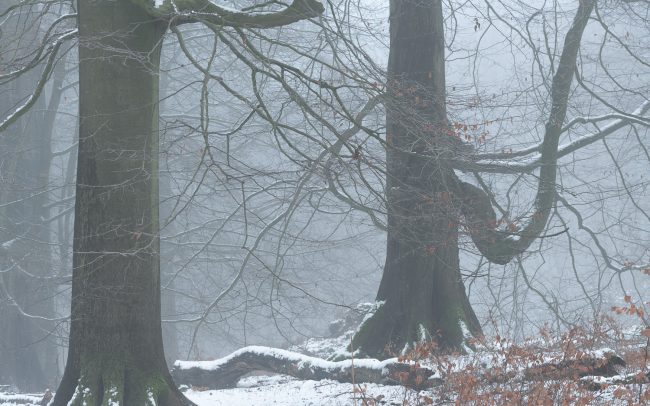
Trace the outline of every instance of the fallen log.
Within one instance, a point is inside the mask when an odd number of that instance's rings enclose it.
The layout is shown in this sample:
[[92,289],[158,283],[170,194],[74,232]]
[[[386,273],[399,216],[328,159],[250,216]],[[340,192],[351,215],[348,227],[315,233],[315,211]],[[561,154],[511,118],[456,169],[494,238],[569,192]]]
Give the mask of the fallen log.
[[171,374],[177,384],[202,387],[213,389],[223,389],[235,387],[240,378],[249,373],[256,371],[262,371],[288,375],[303,380],[319,380],[328,379],[346,383],[377,383],[391,385],[400,384],[416,388],[427,386],[426,381],[434,372],[429,369],[418,367],[416,363],[410,364],[397,362],[396,358],[381,361],[374,359],[349,359],[341,361],[330,361],[289,351],[264,347],[251,346],[243,348],[224,358],[213,361],[176,361]]
[[650,383],[650,372],[638,371],[639,372],[622,375],[615,375],[610,377],[594,376],[586,376],[580,379],[580,383],[587,388],[591,390],[600,390],[612,385],[646,384]]
[[587,376],[595,376],[610,377],[618,374],[618,368],[626,365],[624,360],[612,350],[606,349],[590,353],[585,353],[578,357],[561,360],[557,362],[544,364],[527,368],[524,372],[524,379],[533,381],[542,380],[576,379]]
[[0,393],[0,404],[15,405],[40,405],[42,399],[40,395],[28,394],[18,394]]
[[[245,375],[255,371],[260,371],[288,375],[301,380],[319,380],[328,379],[346,383],[375,383],[387,385],[401,385],[420,390],[443,384],[443,379],[430,367],[423,366],[415,362],[400,362],[395,358],[380,361],[375,359],[349,359],[341,361],[330,361],[293,352],[274,348],[252,346],[243,348],[224,358],[212,361],[176,361],[172,373],[176,383],[183,385],[202,387],[212,389],[224,389],[236,387],[238,381]],[[509,371],[473,371],[474,376],[488,384],[515,380],[528,381],[574,379],[586,376],[596,376],[609,377],[617,374],[617,368],[626,364],[614,351],[604,350],[574,358],[514,369]],[[460,374],[466,373],[462,369],[448,372]]]

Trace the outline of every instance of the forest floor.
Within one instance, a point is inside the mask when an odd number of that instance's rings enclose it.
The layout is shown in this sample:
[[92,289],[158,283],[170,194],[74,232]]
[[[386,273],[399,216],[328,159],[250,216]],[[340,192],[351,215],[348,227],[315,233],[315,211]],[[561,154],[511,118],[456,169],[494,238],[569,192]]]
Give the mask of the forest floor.
[[[178,361],[172,372],[177,382],[188,382],[180,387],[188,398],[200,406],[299,406],[462,405],[650,405],[650,328],[643,326],[621,328],[611,319],[604,319],[586,329],[575,328],[559,336],[543,330],[533,339],[514,344],[498,336],[470,344],[475,350],[463,355],[437,355],[432,344],[418,346],[408,353],[387,361],[348,359],[346,348],[360,319],[354,315],[333,323],[332,338],[308,340],[301,345],[284,350],[265,347],[247,347],[221,359],[209,361]],[[42,394],[19,394],[0,391],[0,406],[41,405]],[[244,373],[240,373],[243,364],[253,365]],[[220,374],[231,377],[218,383]],[[192,384],[198,375],[202,384]],[[238,369],[233,380],[233,364]],[[305,379],[305,372],[310,376],[318,379]],[[390,369],[396,365],[407,369]]]

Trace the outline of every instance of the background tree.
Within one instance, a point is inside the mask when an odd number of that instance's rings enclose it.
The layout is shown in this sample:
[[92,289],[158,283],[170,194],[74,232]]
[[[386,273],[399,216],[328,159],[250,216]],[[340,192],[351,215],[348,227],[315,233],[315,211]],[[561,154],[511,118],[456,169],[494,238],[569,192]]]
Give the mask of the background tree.
[[460,274],[458,236],[461,212],[466,226],[479,250],[491,261],[504,264],[527,249],[544,229],[554,202],[556,159],[560,130],[566,114],[567,100],[582,34],[593,7],[592,2],[582,2],[572,28],[568,33],[553,83],[551,98],[552,107],[543,144],[540,179],[535,205],[528,224],[512,238],[513,234],[496,230],[496,219],[489,197],[479,189],[458,179],[447,160],[461,158],[472,145],[464,145],[447,120],[442,2],[400,1],[391,3],[391,52],[388,70],[389,92],[397,96],[387,111],[387,178],[388,234],[387,260],[377,300],[385,302],[364,325],[355,338],[354,346],[372,355],[380,355],[422,340],[434,339],[444,348],[460,349],[468,333],[478,336],[481,332],[480,325],[466,295]]
[[[460,350],[470,335],[481,335],[481,327],[465,293],[459,263],[459,230],[466,232],[485,259],[495,264],[505,264],[526,251],[545,229],[557,201],[557,160],[570,150],[574,151],[588,142],[574,142],[571,147],[559,149],[560,136],[567,130],[566,115],[583,34],[596,3],[591,1],[580,1],[571,26],[567,31],[557,59],[551,61],[552,80],[549,87],[547,117],[542,140],[533,150],[540,155],[526,172],[538,169],[536,193],[532,207],[519,217],[519,224],[510,223],[500,227],[493,206],[494,196],[491,190],[460,180],[454,169],[476,173],[490,168],[490,164],[481,163],[467,139],[467,124],[459,123],[453,125],[447,120],[444,50],[444,20],[441,1],[393,1],[391,5],[391,38],[387,88],[390,98],[387,104],[387,175],[388,243],[386,264],[377,299],[382,303],[373,316],[364,323],[354,339],[353,347],[373,356],[383,357],[408,347],[415,342],[432,338],[444,349]],[[583,140],[601,138],[615,130],[638,121],[646,122],[638,116],[648,110],[646,104],[608,128]],[[504,153],[497,156],[505,161],[519,154]],[[475,20],[474,31],[481,25]]]
[[[56,344],[55,286],[59,281],[53,269],[49,268],[52,258],[50,226],[52,222],[51,200],[54,189],[50,182],[50,170],[53,151],[54,122],[60,99],[64,72],[62,66],[52,72],[51,91],[33,100],[33,111],[9,124],[0,138],[0,268],[0,322],[4,327],[0,332],[0,381],[26,391],[35,391],[54,384],[58,379],[58,349]],[[0,12],[4,21],[0,31],[0,53],[4,68],[9,67],[15,69],[29,62],[42,47],[40,42],[42,30],[35,28],[27,32],[22,31],[24,26],[32,26],[42,20],[50,20],[54,17],[46,11],[35,8],[19,14],[7,13],[8,9],[17,5],[17,0],[1,5]],[[38,81],[40,74],[35,69],[11,81],[0,80],[0,112],[13,111],[32,95],[32,84]]]
[[[550,317],[540,309],[544,307],[561,326],[572,326],[588,308],[591,315],[602,313],[603,284],[589,282],[589,264],[617,256],[612,251],[590,254],[581,265],[560,266],[549,252],[575,258],[583,247],[592,244],[572,218],[553,202],[559,188],[572,187],[573,183],[539,181],[541,166],[548,177],[555,172],[540,160],[551,109],[561,116],[563,102],[573,117],[558,135],[551,127],[546,145],[562,139],[556,156],[565,160],[554,168],[566,178],[584,176],[582,167],[571,163],[573,156],[581,162],[593,152],[583,148],[604,136],[619,140],[621,128],[645,127],[643,98],[629,88],[619,88],[614,110],[606,105],[596,107],[580,83],[558,73],[559,62],[573,61],[600,86],[610,80],[597,72],[606,62],[579,57],[576,40],[587,21],[574,4],[560,11],[556,4],[540,9],[501,3],[498,8],[471,4],[437,16],[448,35],[446,81],[446,112],[441,129],[434,124],[441,110],[423,102],[433,100],[431,84],[442,60],[422,56],[433,53],[433,42],[402,51],[425,65],[420,78],[429,88],[416,81],[390,79],[381,68],[384,10],[372,10],[369,3],[328,3],[331,20],[319,21],[324,28],[323,39],[313,38],[309,46],[289,48],[283,36],[220,33],[219,40],[238,53],[239,61],[191,58],[193,51],[186,52],[190,64],[217,89],[207,87],[200,114],[182,117],[197,141],[192,152],[212,150],[209,164],[192,173],[178,207],[206,207],[209,193],[221,193],[237,203],[220,215],[224,222],[204,227],[206,234],[195,253],[222,252],[241,261],[217,266],[230,271],[227,284],[204,283],[207,310],[181,320],[205,328],[227,320],[231,334],[239,311],[250,326],[258,322],[250,302],[267,308],[276,326],[290,330],[296,326],[286,314],[301,314],[273,292],[290,292],[299,304],[302,298],[327,301],[323,285],[339,268],[350,270],[346,285],[369,289],[373,275],[356,279],[355,267],[383,262],[380,251],[353,255],[317,275],[318,281],[304,277],[321,264],[298,265],[299,250],[311,242],[362,231],[371,248],[382,236],[376,230],[391,230],[385,216],[405,225],[390,238],[408,247],[408,255],[394,255],[395,261],[420,262],[434,268],[434,252],[449,244],[449,257],[459,256],[458,264],[439,274],[451,298],[435,297],[441,302],[464,298],[461,279],[472,287],[482,320],[488,320],[488,311],[503,313],[515,308],[523,320]],[[458,349],[465,338],[460,319],[471,333],[471,311],[453,312],[447,333],[437,326],[444,316],[435,313],[452,307],[442,303],[435,307],[424,305],[410,317],[390,317],[407,326],[393,328],[382,322],[367,336],[377,340],[394,330],[393,338],[373,345],[378,354],[391,342],[395,351],[426,336],[447,335],[441,345]],[[403,271],[407,266],[395,266],[396,271],[382,286],[383,293],[413,300],[394,300],[390,312],[405,312],[417,303],[432,303],[436,284],[413,283]],[[433,31],[433,3],[408,4],[391,22],[408,21],[409,41],[420,37],[412,22],[417,17]],[[592,12],[587,43],[580,43],[581,53],[592,55],[609,43],[596,34],[602,16]],[[559,298],[540,276],[560,275],[573,284],[570,302]],[[401,147],[382,123],[384,108],[397,117],[409,136]],[[431,194],[435,177],[420,180],[418,169],[440,174],[443,167],[448,183]],[[354,31],[356,42],[336,35],[350,25],[368,30]],[[236,70],[238,79],[255,78],[249,86],[227,87]],[[403,195],[392,200],[386,181],[404,187]],[[576,124],[613,120],[603,131]],[[634,22],[635,10],[613,8],[621,17]],[[244,327],[237,333],[241,344],[250,342],[252,334]],[[626,66],[629,81],[644,64]],[[261,121],[273,123],[271,135],[259,131]],[[442,250],[438,256],[440,267],[453,264]],[[555,242],[567,235],[572,239],[569,250]],[[545,262],[552,268],[545,273],[531,274]],[[450,227],[457,231],[436,235],[437,226]],[[399,295],[388,280],[407,285]],[[209,49],[213,42],[196,40],[195,46]],[[396,167],[405,172],[403,180],[390,174]],[[282,53],[288,57],[268,57],[268,48]],[[339,230],[323,238],[328,223]],[[386,215],[392,208],[402,208],[401,216]],[[204,282],[217,270],[206,266]],[[432,325],[420,330],[418,317]],[[523,75],[522,61],[534,65]],[[213,107],[218,104],[230,106],[227,113]],[[316,47],[318,58],[305,57]],[[479,66],[496,59],[490,69]],[[496,266],[513,258],[512,266]],[[408,65],[407,57],[392,59]],[[532,323],[512,320],[520,327]],[[581,22],[569,30],[572,20]],[[566,142],[582,139],[566,148]],[[220,66],[238,66],[227,71]],[[491,50],[499,45],[500,55]],[[339,22],[352,22],[342,28]]]

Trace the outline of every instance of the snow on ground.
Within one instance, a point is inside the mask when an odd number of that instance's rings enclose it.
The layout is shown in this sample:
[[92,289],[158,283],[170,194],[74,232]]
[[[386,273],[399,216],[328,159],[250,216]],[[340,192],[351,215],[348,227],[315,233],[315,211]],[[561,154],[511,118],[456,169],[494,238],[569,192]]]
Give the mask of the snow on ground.
[[35,405],[40,405],[40,401],[43,395],[29,394],[12,394],[4,393],[0,392],[0,406]]
[[[340,406],[362,405],[365,398],[371,404],[370,399],[374,400],[379,405],[402,405],[405,400],[413,405],[417,404],[416,400],[418,396],[415,392],[402,387],[378,385],[372,384],[357,386],[355,391],[351,384],[344,384],[330,380],[314,381],[301,381],[283,375],[246,377],[239,381],[238,388],[223,390],[202,390],[194,388],[185,391],[185,395],[199,406],[265,406],[269,405],[280,406]],[[0,394],[0,406],[38,406],[41,396],[13,395],[6,395]],[[19,403],[12,402],[15,398]]]
[[[298,380],[290,376],[258,373],[241,378],[236,388],[223,390],[210,390],[198,387],[181,387],[187,397],[200,406],[255,406],[259,405],[298,406],[374,405],[378,406],[442,404],[488,404],[488,400],[498,405],[525,404],[559,404],[618,405],[650,405],[650,389],[648,384],[620,384],[631,376],[648,370],[647,343],[647,339],[636,329],[625,330],[626,341],[619,338],[611,341],[616,349],[587,347],[574,335],[552,338],[542,335],[519,346],[502,339],[476,347],[477,351],[466,355],[425,357],[414,361],[433,370],[437,382],[432,389],[418,393],[405,387],[374,384],[355,385],[328,380]],[[217,368],[238,353],[247,351],[297,361],[302,365],[317,365],[324,368],[346,365],[350,360],[338,360],[341,355],[346,355],[346,349],[355,328],[372,309],[359,307],[343,319],[336,321],[331,328],[332,337],[309,340],[288,350],[260,347],[248,347],[219,360],[198,362],[179,361],[176,366]],[[586,355],[599,358],[615,353],[622,353],[627,350],[636,363],[618,372],[622,375],[608,378],[584,378],[577,380],[522,381],[518,379],[488,382],[480,378],[489,375],[491,371],[503,375],[510,373],[512,378],[521,378],[523,369],[564,360],[567,356],[579,358]],[[41,395],[1,393],[8,388],[0,386],[0,406],[40,405]],[[383,369],[385,361],[357,359],[354,364]],[[602,385],[601,390],[591,391],[583,386],[590,381]]]
[[364,398],[368,400],[373,399],[379,404],[388,405],[402,405],[405,399],[412,404],[418,404],[414,401],[417,397],[414,391],[407,390],[402,387],[377,385],[373,384],[363,385],[354,390],[352,384],[344,384],[330,380],[314,381],[301,381],[285,376],[274,376],[270,377],[255,377],[245,378],[240,381],[237,389],[200,391],[194,390],[189,390],[184,393],[199,406],[254,406],[258,405],[297,406],[348,406],[356,404],[360,406]]

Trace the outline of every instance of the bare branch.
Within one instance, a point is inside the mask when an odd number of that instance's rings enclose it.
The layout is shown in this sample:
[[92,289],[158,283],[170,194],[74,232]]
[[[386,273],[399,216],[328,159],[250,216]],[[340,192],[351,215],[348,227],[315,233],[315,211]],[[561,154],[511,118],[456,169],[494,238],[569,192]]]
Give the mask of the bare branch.
[[168,21],[171,25],[177,25],[189,23],[207,23],[216,25],[243,28],[269,28],[287,25],[302,20],[316,17],[324,12],[324,6],[316,0],[294,0],[290,6],[280,11],[268,12],[241,11],[219,6],[208,0],[166,0],[158,7],[141,0],[130,0],[143,7],[154,17]]
[[465,183],[460,183],[462,202],[462,211],[471,224],[469,228],[472,239],[482,253],[492,262],[500,264],[508,263],[512,258],[524,252],[539,236],[544,229],[556,200],[556,187],[558,148],[559,140],[566,115],[568,98],[577,62],[577,57],[583,33],[595,4],[593,0],[581,1],[572,25],[565,38],[564,46],[557,71],[553,79],[551,94],[552,104],[541,149],[539,182],[534,206],[527,225],[514,236],[496,229],[495,215],[490,205],[489,197],[477,188]]

